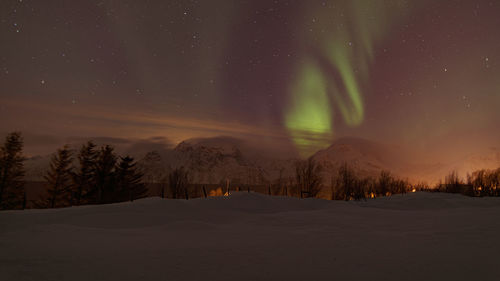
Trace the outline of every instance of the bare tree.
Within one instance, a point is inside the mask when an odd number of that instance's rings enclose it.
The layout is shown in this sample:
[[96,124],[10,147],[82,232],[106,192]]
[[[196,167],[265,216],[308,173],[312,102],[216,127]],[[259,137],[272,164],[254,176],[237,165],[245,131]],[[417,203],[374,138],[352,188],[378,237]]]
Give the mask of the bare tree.
[[456,171],[452,171],[450,174],[445,177],[445,191],[451,193],[460,193],[461,191],[461,187],[463,186],[463,182],[459,179],[458,173]]
[[354,187],[353,191],[352,196],[354,200],[366,200],[366,190],[370,183],[370,179],[369,178],[366,178],[362,179],[355,179],[354,183]]
[[298,186],[301,197],[316,197],[321,190],[322,179],[321,172],[321,167],[316,161],[311,158],[305,160],[300,160],[296,162],[296,182]]
[[386,196],[391,194],[392,188],[392,187],[394,180],[389,171],[381,171],[380,175],[378,179],[377,188],[377,193],[382,196]]
[[188,198],[188,172],[184,167],[180,167],[173,170],[169,175],[169,185],[173,200],[174,199],[180,198],[181,194],[183,194],[187,200]]
[[155,151],[151,151],[146,154],[145,157],[138,162],[138,166],[140,171],[143,175],[143,180],[146,186],[153,186],[158,188],[158,192],[160,197],[164,198],[165,196],[166,187],[168,186],[168,171],[169,167],[164,163],[162,158],[159,152]]
[[357,179],[355,175],[354,171],[347,163],[343,163],[340,167],[338,171],[336,182],[336,187],[337,193],[336,198],[347,201],[352,199],[355,195],[355,191],[357,183]]
[[395,193],[404,194],[406,194],[407,190],[408,190],[410,185],[408,181],[409,180],[405,180],[399,179],[394,182],[395,184]]

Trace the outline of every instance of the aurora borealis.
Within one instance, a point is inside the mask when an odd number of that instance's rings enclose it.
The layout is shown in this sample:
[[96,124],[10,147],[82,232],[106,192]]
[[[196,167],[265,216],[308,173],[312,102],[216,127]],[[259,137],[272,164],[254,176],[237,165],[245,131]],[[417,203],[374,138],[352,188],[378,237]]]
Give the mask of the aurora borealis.
[[495,1],[416,1],[403,0],[381,1],[357,0],[331,1],[55,1],[6,0],[0,2],[0,121],[0,134],[19,129],[26,134],[27,151],[32,154],[49,152],[69,138],[109,137],[117,139],[148,139],[161,137],[174,144],[185,139],[197,137],[232,136],[247,139],[264,146],[279,147],[305,157],[326,146],[339,137],[355,136],[408,147],[431,153],[437,151],[450,155],[471,145],[489,146],[500,141],[498,130],[500,97],[499,68],[500,37],[498,33],[500,4]]
[[325,69],[321,69],[320,64],[301,61],[297,64],[302,73],[295,79],[300,82],[291,82],[298,84],[291,87],[291,108],[286,118],[287,126],[296,144],[305,155],[309,155],[319,148],[326,147],[331,142],[333,134],[332,122],[333,116],[332,112],[336,109],[341,113],[342,118],[347,125],[354,127],[358,126],[363,122],[364,114],[363,94],[360,89],[359,83],[366,82],[370,74],[370,65],[373,60],[375,44],[380,38],[390,23],[389,11],[397,15],[404,13],[405,1],[388,1],[376,3],[372,1],[343,1],[341,7],[340,14],[332,15],[330,10],[323,8],[327,5],[324,1],[320,7],[314,7],[311,12],[312,23],[320,23],[320,28],[316,30],[311,28],[307,39],[318,43],[310,48],[315,50],[311,55],[307,51],[302,55],[321,61]]

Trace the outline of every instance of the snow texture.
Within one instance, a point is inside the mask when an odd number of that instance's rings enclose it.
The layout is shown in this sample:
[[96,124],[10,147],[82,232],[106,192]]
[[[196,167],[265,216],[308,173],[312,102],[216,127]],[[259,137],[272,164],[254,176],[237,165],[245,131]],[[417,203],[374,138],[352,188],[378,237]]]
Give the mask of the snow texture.
[[275,197],[251,193],[236,193],[228,197],[215,197],[207,199],[175,200],[149,198],[130,203],[45,210],[8,211],[0,212],[0,280],[200,280],[454,280],[500,280],[500,198],[469,198],[458,195],[430,193],[418,193],[358,202],[346,202]]

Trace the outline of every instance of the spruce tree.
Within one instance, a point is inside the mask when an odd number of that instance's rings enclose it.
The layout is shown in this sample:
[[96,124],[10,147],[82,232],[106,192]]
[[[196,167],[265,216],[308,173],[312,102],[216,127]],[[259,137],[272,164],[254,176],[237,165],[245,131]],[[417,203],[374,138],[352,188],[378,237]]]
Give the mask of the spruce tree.
[[102,147],[98,155],[96,164],[95,169],[95,191],[94,189],[95,197],[95,203],[108,203],[113,202],[113,197],[115,190],[115,167],[117,159],[113,147],[107,145]]
[[20,132],[13,132],[6,136],[4,145],[0,149],[0,209],[11,209],[20,208],[23,204],[23,198],[25,193],[24,188],[24,183],[23,178],[25,174],[24,165],[23,163],[25,159],[22,155],[23,143],[23,139]]
[[96,162],[98,154],[96,150],[95,151],[96,146],[91,140],[81,147],[81,148],[77,157],[79,164],[77,171],[72,174],[74,185],[74,200],[76,205],[87,203],[93,199],[96,195],[91,192],[96,190],[92,188],[95,184],[95,180]]
[[127,156],[125,157],[121,157],[119,163],[116,168],[116,176],[117,194],[120,201],[124,201],[128,200],[132,201],[141,198],[146,197],[147,193],[147,188],[142,182],[143,173],[142,175],[137,169],[136,164],[137,164],[132,157]]
[[49,208],[64,207],[72,204],[72,195],[72,156],[72,152],[66,144],[62,149],[58,149],[57,153],[52,156],[50,165],[50,169],[44,177],[47,182],[47,197],[42,204]]

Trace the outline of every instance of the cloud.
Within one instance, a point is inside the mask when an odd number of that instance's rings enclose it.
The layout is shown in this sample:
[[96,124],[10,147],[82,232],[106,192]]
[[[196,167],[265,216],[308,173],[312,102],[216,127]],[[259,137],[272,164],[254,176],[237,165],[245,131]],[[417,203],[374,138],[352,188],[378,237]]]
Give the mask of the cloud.
[[17,126],[23,130],[50,132],[54,135],[66,136],[71,135],[108,135],[108,136],[128,139],[133,138],[147,138],[164,134],[175,143],[187,139],[201,137],[211,137],[223,135],[228,135],[245,138],[272,138],[276,140],[289,138],[282,128],[266,127],[241,123],[234,120],[224,120],[220,121],[203,116],[193,117],[185,117],[180,115],[164,114],[146,114],[138,110],[116,105],[87,106],[81,105],[75,107],[53,104],[47,104],[33,100],[28,103],[21,100],[0,100],[6,106],[17,112],[27,112],[22,119],[14,120],[16,124],[10,124],[8,128],[0,127],[0,130],[10,129]]

